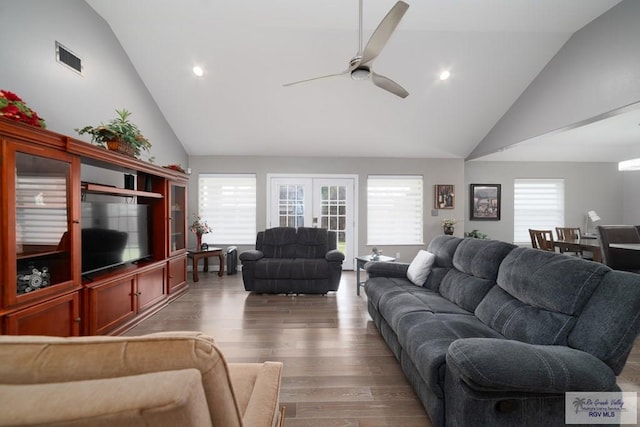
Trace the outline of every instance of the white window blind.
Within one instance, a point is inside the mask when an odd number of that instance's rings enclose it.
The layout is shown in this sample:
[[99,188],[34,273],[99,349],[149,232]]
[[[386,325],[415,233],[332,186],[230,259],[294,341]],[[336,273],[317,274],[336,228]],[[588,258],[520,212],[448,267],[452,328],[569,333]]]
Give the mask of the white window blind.
[[213,229],[212,233],[206,236],[205,241],[220,244],[254,244],[256,237],[256,176],[252,174],[199,174],[199,214]]
[[19,245],[34,245],[55,246],[59,244],[62,236],[68,230],[67,203],[67,182],[65,177],[60,178],[48,176],[17,176],[16,191],[16,227],[17,233],[15,242]]
[[514,184],[514,243],[530,243],[529,229],[550,230],[564,226],[564,180],[560,179],[515,179]]
[[404,245],[423,244],[423,180],[421,176],[369,176],[367,184],[367,245]]

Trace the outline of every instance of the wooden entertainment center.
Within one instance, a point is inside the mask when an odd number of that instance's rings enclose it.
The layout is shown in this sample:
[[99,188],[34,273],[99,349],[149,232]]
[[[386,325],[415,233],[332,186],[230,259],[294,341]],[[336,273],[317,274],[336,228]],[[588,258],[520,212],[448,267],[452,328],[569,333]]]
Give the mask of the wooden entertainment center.
[[[73,336],[82,335],[120,334],[156,312],[187,289],[186,206],[188,175],[110,151],[70,137],[28,125],[0,118],[1,201],[0,222],[0,330],[1,334]],[[114,200],[118,203],[147,205],[147,218],[124,218],[125,226],[135,230],[139,225],[145,229],[146,246],[137,252],[134,244],[132,259],[138,254],[142,258],[84,274],[82,259],[83,245],[82,202],[89,198]],[[92,169],[120,179],[120,184],[82,181],[83,168]],[[96,247],[104,243],[97,238]]]

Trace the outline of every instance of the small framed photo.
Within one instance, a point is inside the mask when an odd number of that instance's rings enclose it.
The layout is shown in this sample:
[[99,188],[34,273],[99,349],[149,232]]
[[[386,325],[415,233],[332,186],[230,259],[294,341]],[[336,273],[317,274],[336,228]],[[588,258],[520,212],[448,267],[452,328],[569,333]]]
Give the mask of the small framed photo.
[[501,184],[470,184],[470,220],[500,220]]
[[455,198],[454,185],[444,185],[439,184],[435,185],[434,198],[434,209],[454,209],[455,205]]

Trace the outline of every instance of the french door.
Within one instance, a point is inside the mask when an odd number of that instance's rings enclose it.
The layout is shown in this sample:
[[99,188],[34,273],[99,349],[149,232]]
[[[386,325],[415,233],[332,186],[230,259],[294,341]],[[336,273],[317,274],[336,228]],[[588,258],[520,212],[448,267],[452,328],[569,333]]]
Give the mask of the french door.
[[267,225],[271,227],[285,226],[294,227],[313,227],[326,228],[337,233],[338,239],[337,248],[346,255],[342,269],[353,269],[354,250],[355,244],[354,221],[355,216],[354,197],[355,177],[336,177],[304,176],[268,176],[269,188]]

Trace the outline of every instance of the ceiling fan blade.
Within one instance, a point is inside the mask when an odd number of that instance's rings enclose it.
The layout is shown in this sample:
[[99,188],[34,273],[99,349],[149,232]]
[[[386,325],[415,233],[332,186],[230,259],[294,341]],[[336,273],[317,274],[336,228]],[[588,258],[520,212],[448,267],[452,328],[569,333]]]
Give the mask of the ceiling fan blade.
[[375,59],[380,53],[388,41],[409,7],[409,5],[402,1],[398,1],[387,14],[380,23],[370,38],[362,54],[361,64],[366,65]]
[[340,73],[333,74],[322,76],[312,78],[294,82],[283,84],[284,87],[286,87],[299,84],[327,78],[338,77],[348,74],[349,70],[347,70]]
[[402,86],[390,79],[382,75],[378,74],[374,72],[371,72],[371,79],[374,84],[375,85],[396,95],[404,99],[409,95],[409,92],[405,90]]

